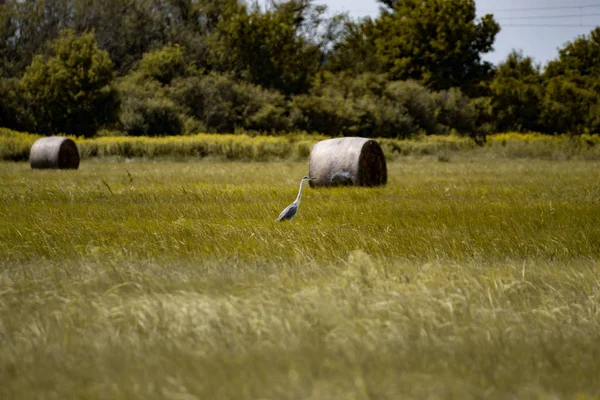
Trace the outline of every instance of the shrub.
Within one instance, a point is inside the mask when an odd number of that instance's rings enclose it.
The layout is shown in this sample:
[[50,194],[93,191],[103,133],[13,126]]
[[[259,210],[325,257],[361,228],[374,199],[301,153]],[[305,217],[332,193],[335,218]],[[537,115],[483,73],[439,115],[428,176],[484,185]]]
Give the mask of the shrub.
[[370,96],[366,95],[356,100],[354,108],[355,112],[358,116],[359,122],[357,128],[350,134],[365,137],[400,138],[410,137],[419,130],[403,104],[382,97]]
[[365,73],[349,80],[345,74],[334,75],[324,74],[321,81],[317,82],[309,95],[296,96],[291,103],[290,119],[292,127],[297,130],[315,131],[334,136],[393,137],[408,137],[417,132],[419,128],[406,106],[400,88],[395,93],[393,88],[388,92],[386,88],[387,82],[383,76],[369,73]]
[[185,110],[186,114],[192,117],[201,124],[207,132],[233,132],[239,128],[266,132],[283,131],[289,129],[289,120],[288,120],[285,100],[282,94],[248,83],[239,83],[226,76],[214,74],[202,76],[198,75],[175,80],[169,90],[171,98]]
[[399,103],[405,108],[407,113],[418,127],[430,135],[438,132],[439,128],[436,121],[436,100],[434,95],[427,89],[416,81],[395,81],[388,84],[385,90],[385,96],[395,102]]
[[470,102],[469,98],[465,95],[457,88],[451,88],[451,89],[438,92],[435,94],[435,98],[437,110],[437,119],[439,124],[442,125],[442,132],[447,133],[453,130],[458,131],[459,133],[471,135],[476,130],[475,122],[477,117],[474,105]]
[[199,121],[207,132],[233,132],[235,128],[237,121],[236,115],[234,107],[236,94],[233,81],[223,76],[217,75],[210,75],[206,76],[194,76],[186,78],[181,78],[174,80],[169,90],[172,99],[184,109],[186,114]]
[[486,136],[496,132],[496,121],[494,117],[493,101],[493,97],[479,97],[470,100],[471,106],[473,107],[475,118],[474,125],[475,123],[475,131],[471,136],[478,141],[480,140],[485,141]]
[[19,80],[15,78],[7,79],[0,78],[0,126],[12,129],[30,130],[34,130],[34,120],[29,108],[26,97],[22,93],[19,86]]
[[590,89],[591,85],[590,82],[579,82],[575,79],[571,79],[559,76],[552,78],[546,82],[544,97],[542,103],[542,113],[541,118],[545,131],[551,133],[582,133],[588,130],[595,132],[598,128],[595,112],[597,110],[596,105],[600,104],[600,96],[595,91]]
[[347,100],[338,93],[329,92],[321,96],[311,95],[305,95],[295,96],[291,103],[290,117],[292,126],[294,130],[315,131],[329,136],[347,135],[352,132],[352,127],[356,125],[359,121],[353,111],[353,101]]
[[184,132],[184,119],[182,115],[182,110],[172,101],[166,96],[164,91],[157,82],[148,81],[143,84],[126,80],[119,83],[119,88],[123,100],[121,116],[121,121],[122,127],[128,136],[147,136],[178,135]]

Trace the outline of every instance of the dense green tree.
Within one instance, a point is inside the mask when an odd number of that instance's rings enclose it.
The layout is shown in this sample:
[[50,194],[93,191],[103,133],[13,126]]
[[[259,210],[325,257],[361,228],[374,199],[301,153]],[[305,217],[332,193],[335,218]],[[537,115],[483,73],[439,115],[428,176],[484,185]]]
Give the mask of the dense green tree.
[[335,22],[341,26],[336,32],[332,40],[331,48],[326,52],[325,67],[331,71],[346,71],[358,75],[369,72],[374,72],[380,69],[377,61],[375,40],[374,23],[371,18],[366,18],[360,21],[355,21],[351,20],[346,16],[342,16]]
[[477,21],[474,0],[402,0],[394,3],[394,8],[383,13],[375,22],[372,32],[375,44],[377,61],[380,72],[388,72],[391,80],[416,80],[433,89],[438,90],[459,87],[469,93],[475,91],[478,82],[489,78],[492,67],[490,63],[482,61],[481,55],[492,50],[495,37],[500,28],[491,15],[486,15]]
[[74,23],[72,27],[78,32],[94,31],[99,47],[108,52],[120,75],[125,73],[147,52],[164,46],[170,39],[167,33],[166,16],[153,6],[154,0],[72,0],[75,2],[74,9]]
[[21,86],[32,106],[38,132],[50,134],[60,132],[77,135],[93,136],[100,126],[116,121],[119,104],[117,93],[110,85],[114,77],[113,65],[107,53],[98,49],[93,33],[87,33],[77,36],[70,30],[65,30],[52,45],[52,56],[36,56],[21,80]]
[[536,131],[540,130],[540,123],[541,105],[543,94],[542,78],[539,66],[535,65],[530,57],[525,57],[521,53],[513,51],[496,69],[494,78],[490,84],[490,88],[493,100],[492,104],[497,127],[501,131],[513,130]]
[[16,130],[27,131],[33,131],[35,128],[34,121],[29,108],[26,102],[27,101],[21,90],[18,78],[0,78],[0,127],[4,127]]
[[552,133],[570,133],[575,134],[582,133],[586,131],[597,132],[600,127],[597,120],[598,106],[600,102],[600,98],[597,92],[587,87],[570,78],[562,76],[556,76],[548,80],[545,85],[545,90],[542,105],[542,110],[541,121],[545,131]]
[[50,0],[46,1],[34,0],[6,0],[0,7],[0,21],[3,25],[0,31],[1,53],[5,70],[3,76],[16,76],[23,72],[24,68],[31,63],[34,56],[44,51],[46,44],[57,37],[61,29],[67,27],[69,23],[69,6],[70,0]]
[[322,6],[314,6],[311,0],[290,0],[282,3],[275,3],[274,7],[263,11],[257,6],[237,13],[220,23],[213,38],[212,57],[213,63],[220,71],[231,73],[236,77],[267,88],[277,89],[287,94],[301,93],[308,90],[312,78],[319,69],[322,61],[322,39],[317,31],[322,22],[322,16],[326,9]]
[[0,78],[5,77],[9,77],[14,75],[16,56],[17,51],[14,43],[14,39],[17,31],[17,20],[15,11],[10,4],[0,1]]
[[186,74],[187,67],[184,55],[184,49],[178,45],[169,45],[159,50],[151,52],[145,54],[137,66],[137,70],[141,78],[147,78],[155,80],[164,85],[168,85],[172,80]]
[[201,67],[208,67],[208,37],[213,34],[219,24],[235,15],[242,9],[237,0],[73,0],[77,2],[76,13],[76,31],[94,30],[100,47],[108,51],[121,75],[125,74],[147,52],[161,48],[171,43],[181,44],[186,50],[186,58]]
[[559,51],[558,58],[549,62],[545,71],[545,77],[550,78],[558,76],[576,77],[585,76],[591,76],[596,78],[600,78],[600,26],[591,31],[590,35],[579,36],[574,41],[566,43]]
[[566,43],[559,51],[558,58],[549,62],[544,72],[545,86],[542,115],[543,129],[548,132],[571,133],[580,133],[585,131],[598,132],[600,128],[598,121],[600,98],[600,28],[595,28],[589,35],[579,36],[572,42]]

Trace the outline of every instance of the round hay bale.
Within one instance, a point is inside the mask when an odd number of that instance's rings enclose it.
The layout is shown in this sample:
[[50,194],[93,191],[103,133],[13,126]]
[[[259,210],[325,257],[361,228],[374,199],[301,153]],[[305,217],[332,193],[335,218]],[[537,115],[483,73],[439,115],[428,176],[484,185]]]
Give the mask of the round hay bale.
[[34,169],[43,169],[47,168],[58,169],[77,169],[80,162],[80,156],[76,144],[70,138],[55,136],[41,138],[36,141],[31,148],[30,153],[30,166]]
[[346,138],[330,139],[316,143],[311,152],[309,162],[309,176],[314,179],[309,182],[311,187],[348,185],[365,186],[378,186],[387,184],[387,168],[385,158],[379,143],[375,140],[357,137],[344,137]]

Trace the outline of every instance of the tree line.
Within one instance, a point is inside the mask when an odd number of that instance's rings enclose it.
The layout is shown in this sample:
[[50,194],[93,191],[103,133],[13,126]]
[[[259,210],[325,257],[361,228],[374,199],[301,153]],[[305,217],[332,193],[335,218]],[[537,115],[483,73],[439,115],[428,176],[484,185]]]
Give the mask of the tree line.
[[418,133],[433,134],[455,132],[480,138],[491,132],[526,131],[575,134],[600,132],[600,27],[562,46],[556,58],[543,67],[527,56],[515,51],[496,67],[481,58],[493,49],[494,40],[501,27],[490,14],[477,19],[474,0],[381,0],[380,16],[353,20],[344,14],[332,15],[312,0],[281,0],[262,6],[237,0],[0,0],[0,127],[47,134],[64,133],[89,137],[102,132],[121,132],[128,135],[172,135],[202,132],[236,132],[242,130],[275,133],[303,130],[327,134],[404,138]]

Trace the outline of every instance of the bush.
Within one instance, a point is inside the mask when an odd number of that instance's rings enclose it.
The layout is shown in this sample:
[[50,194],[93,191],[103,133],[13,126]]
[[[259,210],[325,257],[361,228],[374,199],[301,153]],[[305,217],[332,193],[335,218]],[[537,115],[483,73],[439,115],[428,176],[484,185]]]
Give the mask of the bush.
[[462,93],[459,88],[451,88],[451,89],[438,92],[435,95],[435,99],[437,111],[437,121],[442,127],[442,132],[447,133],[453,130],[457,131],[463,134],[471,135],[476,129],[476,121],[477,117],[475,108],[467,96]]
[[406,138],[411,136],[419,130],[403,104],[382,97],[370,96],[366,95],[356,100],[354,107],[355,112],[358,116],[359,124],[349,135],[365,137],[398,138]]
[[513,51],[506,60],[497,67],[495,76],[489,86],[493,100],[494,119],[499,130],[504,131],[518,130],[523,131],[536,131],[540,129],[540,108],[543,91],[539,67],[533,64],[533,60],[529,57],[525,57],[520,53]]
[[287,104],[283,95],[279,92],[272,90],[265,89],[260,86],[247,83],[239,83],[234,86],[236,97],[235,107],[238,118],[238,125],[245,129],[263,132],[269,132],[286,131],[290,129],[290,124],[288,116]]
[[329,92],[323,96],[309,95],[305,95],[295,96],[291,103],[290,119],[293,129],[314,132],[319,132],[323,134],[332,136],[347,135],[352,132],[352,127],[356,125],[358,121],[354,113],[352,101],[347,100],[338,93]]
[[571,79],[559,76],[552,78],[546,82],[544,97],[542,103],[542,113],[541,117],[543,126],[545,131],[551,133],[567,133],[567,132],[580,134],[586,131],[597,132],[599,128],[596,113],[597,107],[600,103],[600,96],[594,91],[589,88],[593,86],[588,82],[579,82],[575,79]]
[[10,128],[10,129],[33,130],[35,126],[33,117],[28,106],[27,100],[20,89],[19,80],[15,78],[5,79],[0,79],[0,127]]
[[125,80],[120,83],[119,87],[123,101],[121,116],[121,121],[122,127],[128,136],[149,136],[178,135],[184,133],[184,120],[182,110],[172,101],[166,96],[164,90],[155,82],[147,81],[145,85]]
[[169,90],[171,98],[185,110],[186,114],[199,122],[205,128],[206,132],[232,133],[239,128],[264,132],[283,131],[289,129],[285,99],[280,93],[262,88],[248,83],[238,83],[225,76],[213,74],[203,76],[199,75],[175,80]]
[[[428,93],[426,89],[415,83],[398,82],[388,83],[384,76],[370,73],[366,73],[350,79],[344,74],[335,75],[324,74],[309,95],[296,96],[291,103],[291,126],[297,130],[315,131],[334,136],[340,135],[349,136],[406,138],[418,132],[420,128],[418,121],[434,121],[434,111],[433,102],[430,98],[429,113],[426,103]],[[423,99],[415,99],[420,94]]]
[[388,84],[385,90],[385,96],[395,102],[402,104],[416,125],[422,130],[429,134],[438,133],[439,129],[436,119],[436,98],[430,91],[416,81],[395,81]]
[[486,136],[496,132],[496,121],[494,117],[493,98],[491,97],[480,97],[469,100],[470,102],[475,114],[475,131],[469,136],[473,137],[477,141],[485,141]]
[[211,75],[207,76],[194,76],[186,78],[181,78],[174,80],[169,90],[172,99],[184,109],[185,113],[201,123],[206,132],[233,132],[237,122],[236,114],[234,109],[235,97],[235,83],[231,80],[225,77],[217,75]]

